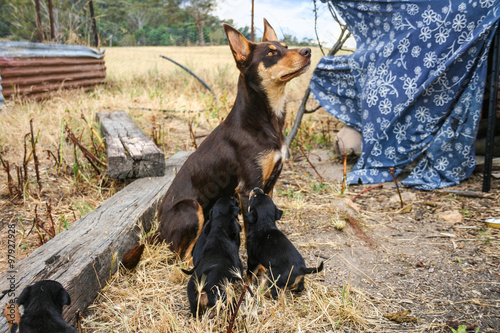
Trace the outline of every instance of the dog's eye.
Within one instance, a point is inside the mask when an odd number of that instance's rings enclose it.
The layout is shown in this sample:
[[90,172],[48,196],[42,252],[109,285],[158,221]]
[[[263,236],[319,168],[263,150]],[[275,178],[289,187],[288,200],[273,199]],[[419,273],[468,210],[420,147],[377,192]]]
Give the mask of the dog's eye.
[[274,56],[276,53],[276,51],[274,51],[270,50],[267,54],[267,56]]

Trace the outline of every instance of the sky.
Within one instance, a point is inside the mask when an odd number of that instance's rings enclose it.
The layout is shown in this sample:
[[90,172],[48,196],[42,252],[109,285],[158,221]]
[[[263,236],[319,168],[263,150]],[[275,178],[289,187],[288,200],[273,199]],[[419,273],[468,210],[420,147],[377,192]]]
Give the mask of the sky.
[[[266,18],[273,27],[280,38],[286,33],[297,37],[299,41],[305,38],[311,38],[316,40],[314,28],[314,5],[313,0],[255,0],[255,33],[256,37],[261,37],[263,32],[263,18]],[[237,28],[251,25],[251,0],[219,0],[215,15],[222,19],[233,19]],[[327,5],[317,0],[318,14],[318,34],[322,43],[326,43],[326,46],[332,46],[337,39],[340,31],[338,26],[328,10]],[[354,43],[350,42],[347,46],[354,47]]]

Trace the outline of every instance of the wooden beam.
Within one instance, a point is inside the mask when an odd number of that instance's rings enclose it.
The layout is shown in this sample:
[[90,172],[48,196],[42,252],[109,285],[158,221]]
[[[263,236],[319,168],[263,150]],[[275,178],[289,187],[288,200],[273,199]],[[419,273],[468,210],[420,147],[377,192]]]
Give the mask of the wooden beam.
[[[15,264],[13,269],[9,269],[0,276],[0,289],[3,293],[0,297],[0,308],[3,309],[4,305],[14,297],[18,297],[25,287],[41,280],[50,279],[60,282],[69,292],[73,304],[65,308],[64,316],[67,321],[72,321],[77,310],[83,310],[94,301],[99,292],[116,271],[124,253],[138,243],[140,234],[140,223],[146,231],[150,229],[159,202],[166,192],[177,172],[188,157],[189,153],[179,152],[166,161],[165,177],[143,178],[135,181],[104,202],[97,208],[74,223],[71,227],[34,251],[31,255]],[[6,320],[0,320],[0,332],[7,332],[8,326]]]
[[101,131],[105,139],[108,169],[108,177],[120,179],[162,176],[165,169],[164,165],[165,161],[163,153],[154,143],[130,118],[125,111],[117,111],[113,112],[101,112],[97,113],[97,118],[101,123]]

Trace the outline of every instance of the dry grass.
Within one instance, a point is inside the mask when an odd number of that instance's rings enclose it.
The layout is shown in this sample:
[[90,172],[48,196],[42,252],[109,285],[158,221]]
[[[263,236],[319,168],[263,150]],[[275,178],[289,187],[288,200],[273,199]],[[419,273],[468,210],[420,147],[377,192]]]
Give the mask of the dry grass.
[[[93,332],[225,332],[232,312],[221,302],[198,319],[191,316],[187,300],[186,289],[188,278],[182,273],[181,268],[187,268],[187,263],[175,262],[171,252],[163,245],[146,248],[145,254],[138,267],[132,272],[121,271],[115,275],[89,310],[93,313],[84,320],[84,327]],[[322,274],[306,278],[307,289],[301,294],[282,293],[276,301],[264,296],[266,289],[253,286],[253,293],[246,293],[235,322],[234,332],[327,332],[346,327],[361,331],[365,331],[374,324],[371,319],[377,312],[375,308],[369,305],[364,298],[348,284],[338,290],[321,284]],[[238,299],[241,292],[241,286],[228,286],[228,299]]]

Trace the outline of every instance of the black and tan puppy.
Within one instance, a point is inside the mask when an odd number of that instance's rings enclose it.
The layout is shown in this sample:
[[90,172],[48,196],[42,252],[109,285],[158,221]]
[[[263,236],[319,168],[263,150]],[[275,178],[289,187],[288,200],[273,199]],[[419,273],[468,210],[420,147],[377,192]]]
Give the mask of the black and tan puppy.
[[240,237],[241,227],[236,219],[239,212],[236,201],[231,198],[225,197],[219,199],[213,207],[210,213],[210,218],[206,223],[200,236],[193,252],[193,260],[195,267],[190,271],[183,271],[192,275],[188,283],[187,290],[191,313],[195,316],[199,313],[203,313],[206,309],[214,306],[219,297],[225,298],[224,288],[222,287],[225,282],[235,282],[241,279],[243,272],[243,267],[239,255]]
[[[20,333],[75,333],[78,331],[64,321],[62,314],[63,306],[72,303],[69,294],[59,282],[51,280],[43,280],[25,288],[18,298],[17,303],[24,306],[24,312],[20,319],[19,330]],[[11,332],[17,332],[15,329]]]
[[307,268],[304,259],[287,237],[276,227],[276,220],[281,219],[282,211],[278,209],[270,197],[263,192],[261,188],[255,188],[250,192],[249,206],[249,210],[246,216],[248,224],[247,229],[247,237],[246,244],[248,256],[248,264],[247,277],[251,279],[253,274],[258,274],[264,270],[269,280],[276,282],[271,288],[271,295],[276,299],[278,292],[277,288],[281,289],[286,288],[293,291],[299,292],[304,289],[304,275],[319,272],[323,269],[323,261],[318,268]]
[[[285,102],[285,87],[288,82],[306,72],[310,65],[311,52],[310,48],[291,49],[279,42],[275,32],[268,22],[264,19],[264,35],[261,43],[254,43],[249,41],[235,29],[227,24],[223,25],[236,65],[240,72],[236,99],[233,108],[224,121],[201,143],[199,147],[187,160],[177,174],[159,206],[158,215],[159,226],[156,232],[148,238],[148,242],[165,241],[170,244],[171,249],[182,258],[189,259],[193,247],[213,204],[221,197],[237,195],[240,201],[240,208],[246,213],[248,202],[248,194],[255,187],[260,187],[267,193],[271,192],[280,174],[287,149],[284,142]],[[137,262],[136,257],[141,255],[138,244],[124,256],[132,266]]]

